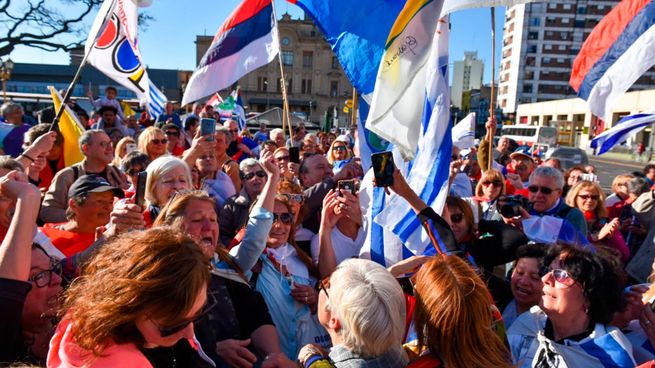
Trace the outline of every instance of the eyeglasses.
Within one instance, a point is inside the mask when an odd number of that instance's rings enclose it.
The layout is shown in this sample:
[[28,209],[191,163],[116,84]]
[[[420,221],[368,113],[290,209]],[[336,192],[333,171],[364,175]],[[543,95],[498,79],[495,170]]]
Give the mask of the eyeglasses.
[[591,200],[597,201],[601,198],[600,197],[599,195],[578,195],[578,197],[584,200],[593,199]]
[[176,325],[169,327],[158,327],[161,337],[167,337],[179,332],[183,330],[191,323],[197,323],[209,313],[218,303],[214,295],[210,293],[207,298],[211,298],[209,305],[205,304],[203,308],[202,312],[192,319],[188,320]]
[[283,213],[279,214],[273,213],[273,221],[274,223],[279,220],[282,223],[286,225],[291,224],[291,223],[293,219],[293,215],[290,213]]
[[51,284],[52,280],[52,275],[56,274],[61,277],[62,273],[62,268],[61,263],[57,260],[51,257],[51,267],[50,269],[39,272],[30,278],[28,279],[38,288],[42,288]]
[[330,287],[330,276],[328,276],[323,279],[319,281],[318,286],[319,294],[322,289],[324,291],[328,299],[329,297],[330,299],[327,289],[331,288]]
[[143,171],[143,169],[141,168],[136,168],[126,171],[126,173],[127,175],[132,176],[136,175]]
[[300,194],[278,194],[277,193],[276,198],[282,201],[290,201],[299,202],[297,203],[303,202],[304,198],[304,195]]
[[561,284],[568,286],[572,286],[576,282],[568,272],[568,271],[560,269],[546,269],[544,275],[545,276],[552,272],[553,277],[555,281]]
[[536,193],[540,191],[545,195],[550,195],[556,189],[552,189],[547,187],[532,185],[528,187],[528,190],[532,193]]
[[179,132],[173,131],[167,131],[164,133],[168,136],[174,136],[179,137]]
[[282,156],[274,158],[278,161],[288,161],[290,158],[290,156],[288,155],[284,156]]
[[165,139],[152,139],[151,141],[152,143],[157,145],[162,144],[166,144],[168,143],[168,139],[164,138]]
[[242,178],[245,180],[250,180],[254,178],[256,176],[262,178],[267,177],[267,175],[265,171],[264,170],[260,170],[253,173],[253,172],[246,174],[242,174]]
[[462,213],[456,213],[458,214],[454,214],[450,215],[451,222],[454,223],[460,223],[463,219],[464,217]]
[[500,187],[502,186],[502,182],[498,180],[493,180],[495,181],[488,181],[482,182],[482,185],[485,186],[492,185],[496,187]]
[[331,149],[334,151],[346,151],[347,149],[347,147],[345,146],[335,146]]

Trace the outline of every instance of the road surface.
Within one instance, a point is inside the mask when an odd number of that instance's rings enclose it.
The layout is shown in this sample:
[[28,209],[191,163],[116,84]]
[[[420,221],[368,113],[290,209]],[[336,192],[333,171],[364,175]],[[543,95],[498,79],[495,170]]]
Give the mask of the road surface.
[[646,163],[642,163],[631,161],[612,159],[589,155],[589,163],[594,165],[597,169],[597,173],[601,186],[608,195],[611,191],[611,184],[613,180],[617,175],[630,172],[637,171],[641,172]]

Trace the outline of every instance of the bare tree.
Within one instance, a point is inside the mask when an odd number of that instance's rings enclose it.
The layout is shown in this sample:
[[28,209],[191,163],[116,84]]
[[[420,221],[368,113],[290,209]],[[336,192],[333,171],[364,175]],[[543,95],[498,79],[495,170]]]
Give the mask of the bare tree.
[[[48,51],[69,51],[84,44],[92,17],[88,17],[104,0],[63,0],[57,1],[49,0],[46,7],[46,0],[0,0],[0,57],[10,54],[19,45],[37,48]],[[141,29],[152,18],[145,14],[139,14],[139,24]]]

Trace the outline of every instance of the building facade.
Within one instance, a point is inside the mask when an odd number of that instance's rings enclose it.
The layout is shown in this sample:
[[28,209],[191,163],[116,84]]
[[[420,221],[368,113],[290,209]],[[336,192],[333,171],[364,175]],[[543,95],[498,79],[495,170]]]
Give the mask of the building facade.
[[462,109],[463,93],[467,91],[476,90],[480,90],[483,84],[483,79],[484,65],[482,61],[477,58],[477,51],[469,51],[465,53],[464,60],[456,61],[454,63],[452,87],[451,88],[451,104],[456,107]]
[[[504,113],[515,113],[519,104],[568,98],[577,96],[569,84],[569,80],[573,62],[587,37],[598,23],[619,1],[597,0],[560,0],[562,1],[538,2],[512,6],[506,10],[500,69],[498,102]],[[637,81],[632,90],[651,88],[655,82],[655,73],[650,71]]]
[[[280,55],[284,70],[289,107],[292,114],[323,125],[327,117],[335,126],[335,116],[340,127],[350,124],[350,116],[342,111],[346,100],[352,98],[353,88],[336,57],[317,26],[309,18],[293,20],[289,14],[284,14],[278,23],[281,51]],[[280,78],[280,62],[277,58],[269,64],[241,78],[237,83],[241,91],[241,96],[248,112],[262,112],[274,107],[282,107],[283,103]],[[202,57],[212,41],[212,36],[197,36],[196,42],[198,62]],[[220,92],[223,97],[231,92],[231,88]]]

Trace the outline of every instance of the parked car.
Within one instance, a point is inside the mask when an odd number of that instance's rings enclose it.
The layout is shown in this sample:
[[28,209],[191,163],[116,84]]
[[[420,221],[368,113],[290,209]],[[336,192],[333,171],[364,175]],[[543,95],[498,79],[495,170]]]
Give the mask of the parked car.
[[588,164],[589,160],[587,155],[585,151],[581,149],[572,147],[564,147],[561,146],[557,147],[553,147],[547,151],[543,160],[546,160],[550,158],[556,158],[560,160],[563,170],[567,170],[572,167],[578,165],[584,166]]

